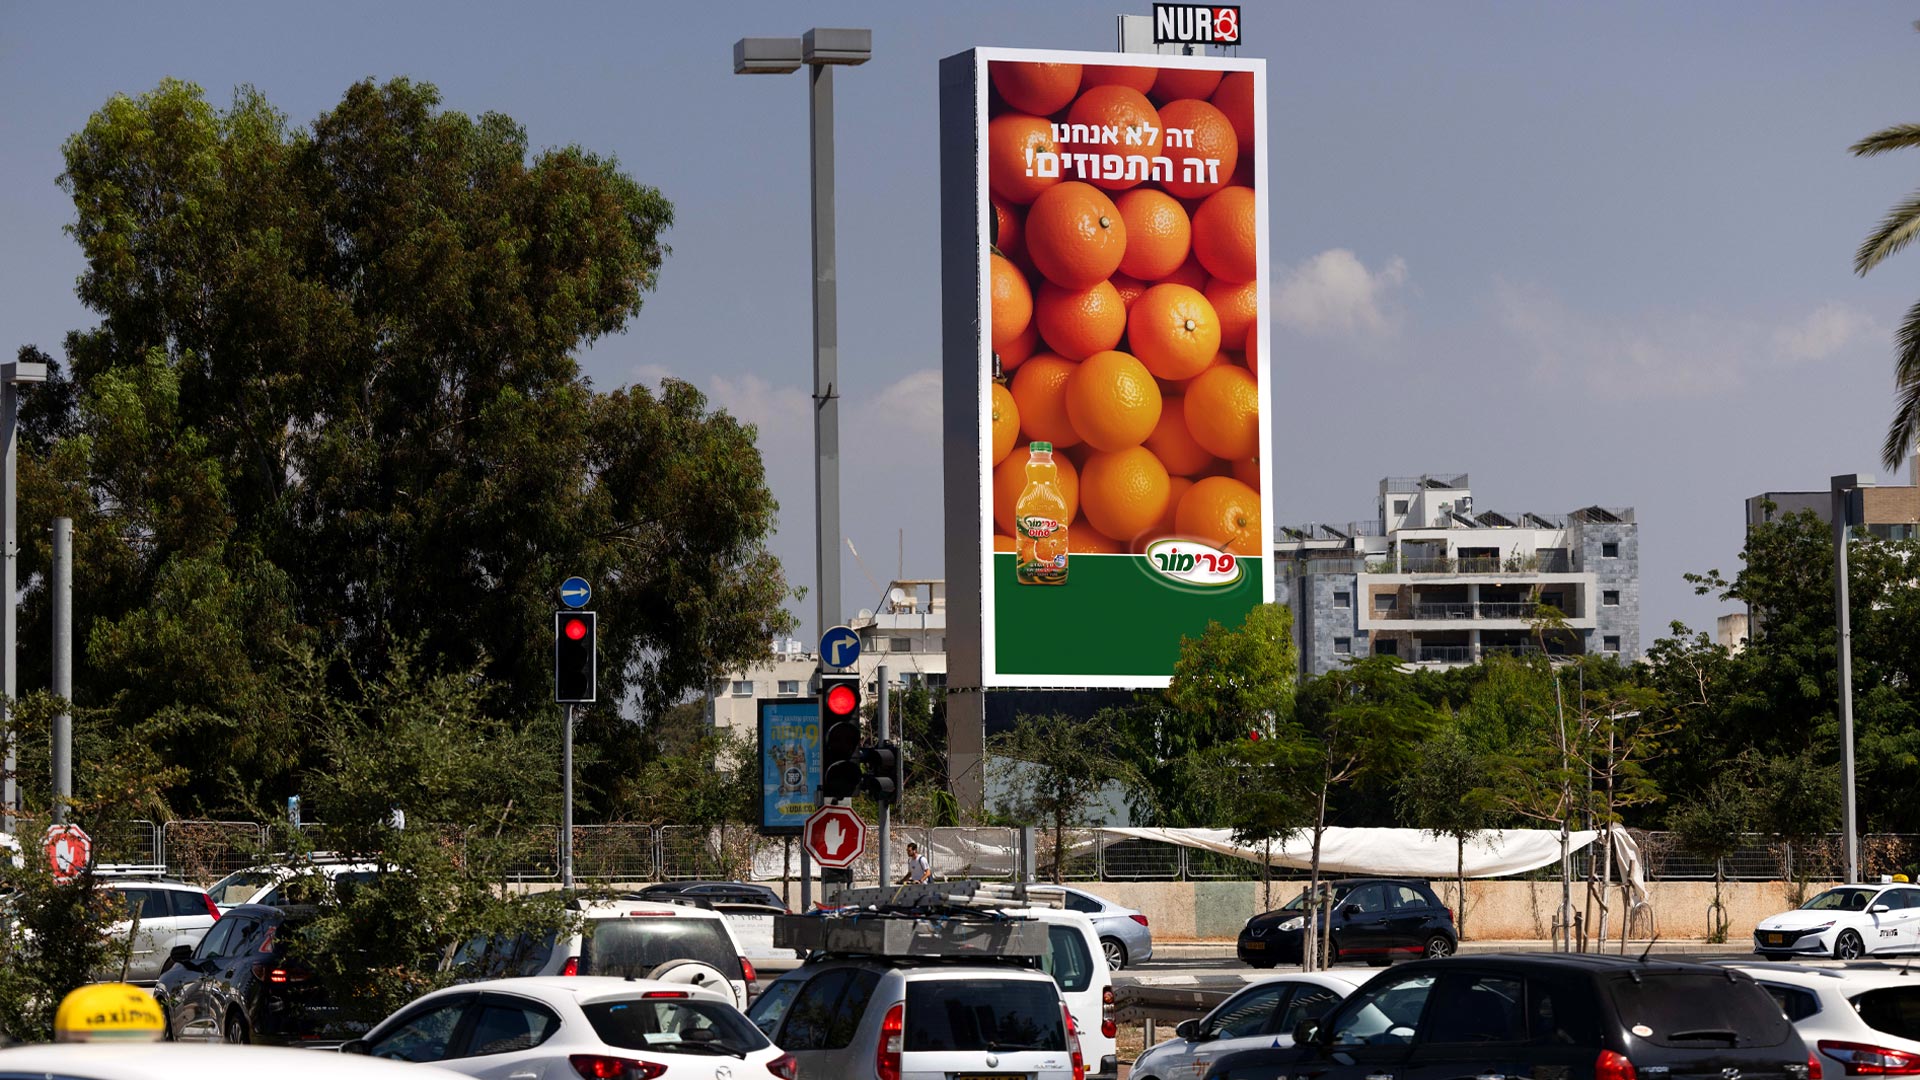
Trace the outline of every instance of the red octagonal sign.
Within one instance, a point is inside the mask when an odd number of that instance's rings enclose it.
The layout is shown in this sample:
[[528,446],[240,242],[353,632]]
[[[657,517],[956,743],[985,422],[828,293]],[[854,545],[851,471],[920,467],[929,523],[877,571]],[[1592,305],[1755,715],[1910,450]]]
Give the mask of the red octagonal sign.
[[866,846],[866,832],[864,823],[851,807],[826,804],[810,816],[803,825],[802,833],[803,845],[816,863],[824,868],[841,869],[848,868],[864,853]]

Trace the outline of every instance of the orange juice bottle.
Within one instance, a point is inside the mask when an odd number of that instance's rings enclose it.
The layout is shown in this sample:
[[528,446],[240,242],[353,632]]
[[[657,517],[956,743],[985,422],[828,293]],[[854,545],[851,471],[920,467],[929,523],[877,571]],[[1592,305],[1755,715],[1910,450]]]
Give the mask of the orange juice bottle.
[[1068,507],[1058,485],[1058,474],[1050,442],[1036,441],[1030,444],[1025,486],[1015,505],[1016,541],[1016,581],[1021,584],[1064,585],[1067,579],[1068,547]]

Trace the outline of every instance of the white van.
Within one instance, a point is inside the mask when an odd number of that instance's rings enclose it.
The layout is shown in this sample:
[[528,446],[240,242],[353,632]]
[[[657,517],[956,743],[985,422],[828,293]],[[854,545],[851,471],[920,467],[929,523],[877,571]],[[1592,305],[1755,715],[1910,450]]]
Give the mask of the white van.
[[1010,909],[1005,914],[1044,921],[1048,926],[1049,952],[1042,959],[1042,969],[1054,977],[1074,1021],[1091,1080],[1117,1076],[1117,1046],[1113,982],[1098,935],[1089,917],[1080,912],[1055,908]]

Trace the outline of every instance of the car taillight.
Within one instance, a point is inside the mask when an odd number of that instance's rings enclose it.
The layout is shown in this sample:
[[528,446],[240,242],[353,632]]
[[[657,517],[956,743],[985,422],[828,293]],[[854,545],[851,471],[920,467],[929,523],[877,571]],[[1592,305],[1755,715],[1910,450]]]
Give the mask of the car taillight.
[[1817,1045],[1820,1052],[1828,1055],[1845,1065],[1846,1075],[1907,1075],[1920,1074],[1920,1054],[1867,1044],[1832,1040],[1820,1040]]
[[578,1075],[586,1080],[652,1080],[667,1072],[666,1066],[641,1060],[594,1054],[573,1054],[567,1059]]
[[577,976],[579,967],[579,958],[575,956],[567,959],[560,974],[563,976]]
[[208,914],[217,922],[221,916],[221,914],[218,907],[208,894],[202,894],[207,908]]
[[644,999],[685,999],[691,997],[690,993],[681,991],[647,991],[640,996]]
[[1808,1054],[1807,1071],[1807,1080],[1822,1080],[1823,1074],[1823,1068],[1816,1051],[1810,1050]]
[[904,1021],[904,1002],[892,1006],[884,1016],[876,1052],[875,1067],[878,1080],[901,1080]]
[[1071,1060],[1072,1072],[1072,1080],[1086,1080],[1085,1060],[1075,1024],[1067,1007],[1063,1004],[1062,1008],[1063,1020],[1066,1029]]
[[312,973],[301,967],[276,966],[270,967],[263,964],[255,964],[252,969],[255,978],[272,985],[283,985],[291,983],[301,983],[311,981]]
[[746,982],[750,983],[756,980],[756,973],[754,967],[749,959],[743,956],[739,960],[743,973],[743,977]]
[[1613,1050],[1602,1050],[1595,1061],[1594,1070],[1594,1080],[1636,1080],[1636,1071],[1630,1060],[1623,1055]]
[[1117,1026],[1114,1016],[1115,994],[1110,985],[1102,990],[1102,1018],[1100,1030],[1103,1037],[1112,1038],[1116,1037]]
[[797,1080],[799,1070],[797,1060],[790,1052],[768,1062],[767,1067],[769,1072],[782,1080]]
[[1149,920],[1147,915],[1140,913],[1130,915],[1131,920],[1144,927],[1150,926]]

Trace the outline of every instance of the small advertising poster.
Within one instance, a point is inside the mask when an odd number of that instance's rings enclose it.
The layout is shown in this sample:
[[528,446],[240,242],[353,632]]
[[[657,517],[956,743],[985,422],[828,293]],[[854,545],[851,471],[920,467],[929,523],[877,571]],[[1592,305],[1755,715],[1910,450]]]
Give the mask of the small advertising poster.
[[822,766],[819,707],[814,697],[758,701],[758,742],[762,776],[761,833],[769,835],[798,835],[806,819],[818,808],[814,797],[821,781]]
[[1254,59],[977,50],[972,59],[973,177],[946,172],[947,183],[966,185],[977,224],[974,354],[961,356],[950,333],[946,379],[971,382],[977,392],[976,491],[952,491],[961,470],[949,468],[949,506],[979,508],[972,523],[950,511],[950,529],[970,529],[980,565],[981,686],[1165,687],[1185,637],[1198,637],[1211,621],[1237,627],[1253,606],[1273,599],[1266,552],[1271,441],[1266,407],[1267,212],[1264,191],[1264,62]]

